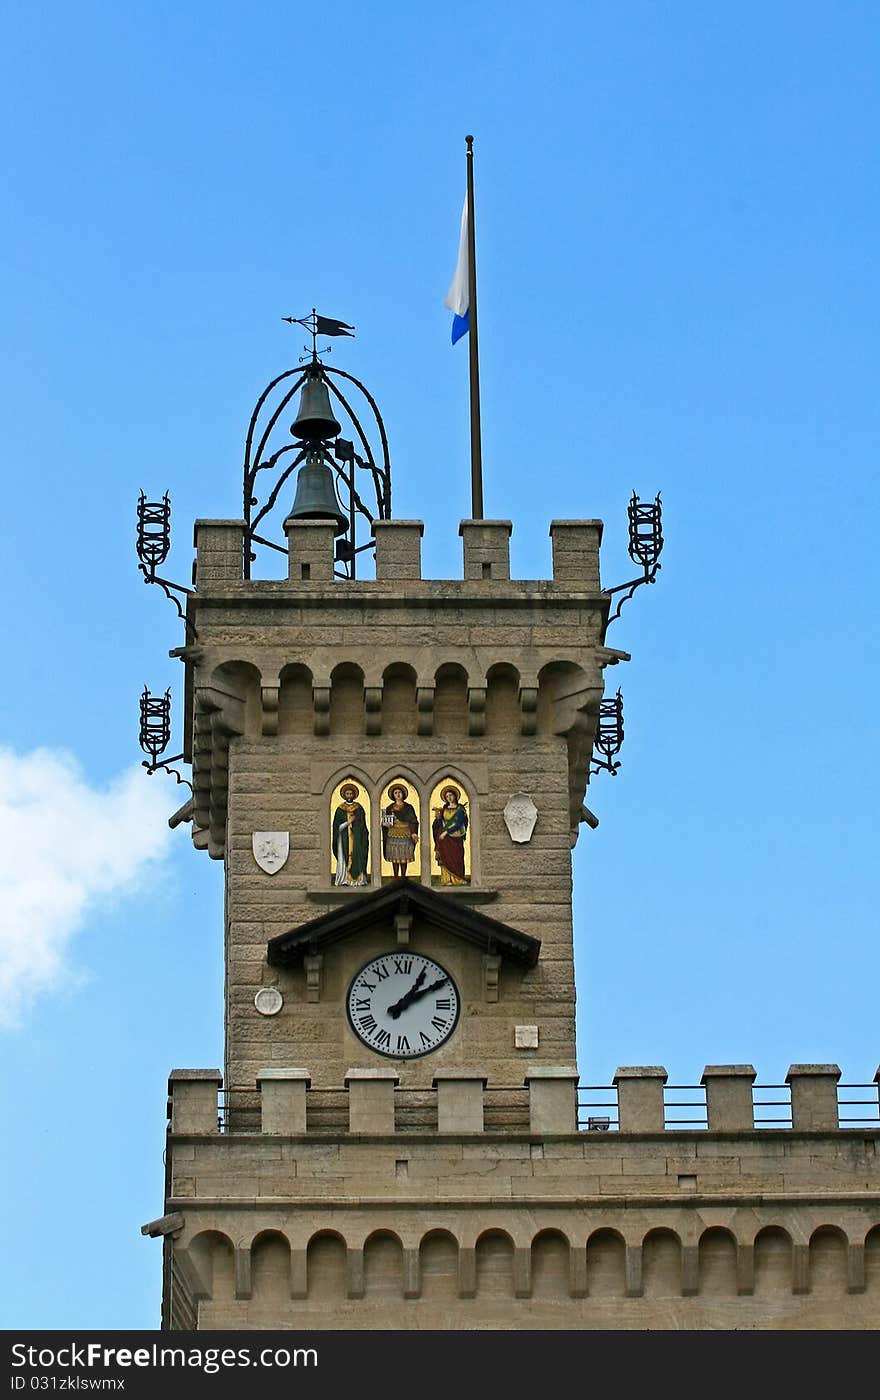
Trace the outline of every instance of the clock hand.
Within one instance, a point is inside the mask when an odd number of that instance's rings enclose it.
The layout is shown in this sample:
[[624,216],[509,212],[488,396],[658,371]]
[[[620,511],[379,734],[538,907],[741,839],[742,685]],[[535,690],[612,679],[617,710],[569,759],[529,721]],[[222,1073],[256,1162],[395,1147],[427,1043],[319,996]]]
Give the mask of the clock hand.
[[397,1019],[401,1013],[416,1001],[445,985],[449,981],[448,976],[444,976],[426,987],[415,986],[397,1003],[393,1006],[388,1008],[388,1014]]
[[428,986],[423,988],[417,992],[415,999],[419,999],[424,996],[443,987],[449,980],[448,976],[444,976]]
[[404,1010],[410,1005],[412,1000],[419,994],[419,989],[424,981],[427,974],[426,968],[423,968],[421,972],[416,979],[412,987],[392,1006],[388,1007],[388,1013],[393,1019],[397,1019],[403,1010]]

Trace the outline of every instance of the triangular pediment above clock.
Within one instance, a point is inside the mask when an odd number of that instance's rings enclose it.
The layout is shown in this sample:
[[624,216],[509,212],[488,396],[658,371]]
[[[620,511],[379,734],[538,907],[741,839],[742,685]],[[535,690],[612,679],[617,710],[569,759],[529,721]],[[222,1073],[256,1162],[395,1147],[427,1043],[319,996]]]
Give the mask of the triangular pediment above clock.
[[392,930],[397,916],[418,916],[422,922],[445,931],[491,954],[498,954],[522,966],[531,967],[537,963],[541,942],[535,938],[406,878],[401,878],[380,889],[347,900],[343,907],[335,909],[268,941],[268,963],[274,966],[295,966],[307,955],[324,951],[327,947],[386,921]]

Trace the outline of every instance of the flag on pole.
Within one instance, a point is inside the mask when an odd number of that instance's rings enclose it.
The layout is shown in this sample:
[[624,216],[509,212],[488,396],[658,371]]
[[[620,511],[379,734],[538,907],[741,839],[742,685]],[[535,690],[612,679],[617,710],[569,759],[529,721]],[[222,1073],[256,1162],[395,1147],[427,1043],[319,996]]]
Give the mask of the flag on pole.
[[458,259],[454,275],[444,302],[445,306],[453,312],[452,343],[454,344],[469,331],[469,269],[468,246],[468,199],[466,194],[462,211]]

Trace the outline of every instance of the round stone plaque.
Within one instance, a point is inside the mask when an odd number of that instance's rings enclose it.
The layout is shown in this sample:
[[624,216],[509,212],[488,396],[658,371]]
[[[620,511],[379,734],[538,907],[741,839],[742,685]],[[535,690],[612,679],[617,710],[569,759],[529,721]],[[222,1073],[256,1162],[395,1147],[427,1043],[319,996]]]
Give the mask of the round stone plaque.
[[283,1005],[283,996],[276,987],[263,987],[255,993],[254,1004],[259,1013],[266,1016],[272,1016],[278,1013]]

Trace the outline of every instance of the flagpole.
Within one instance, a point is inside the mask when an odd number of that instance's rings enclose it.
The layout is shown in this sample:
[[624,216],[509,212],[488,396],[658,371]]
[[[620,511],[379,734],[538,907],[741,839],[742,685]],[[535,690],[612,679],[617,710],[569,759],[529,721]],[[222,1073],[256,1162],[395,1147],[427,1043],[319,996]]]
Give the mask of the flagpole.
[[478,337],[476,274],[473,151],[473,135],[466,135],[467,155],[468,245],[468,328],[469,351],[472,508],[472,519],[483,519],[483,501]]

